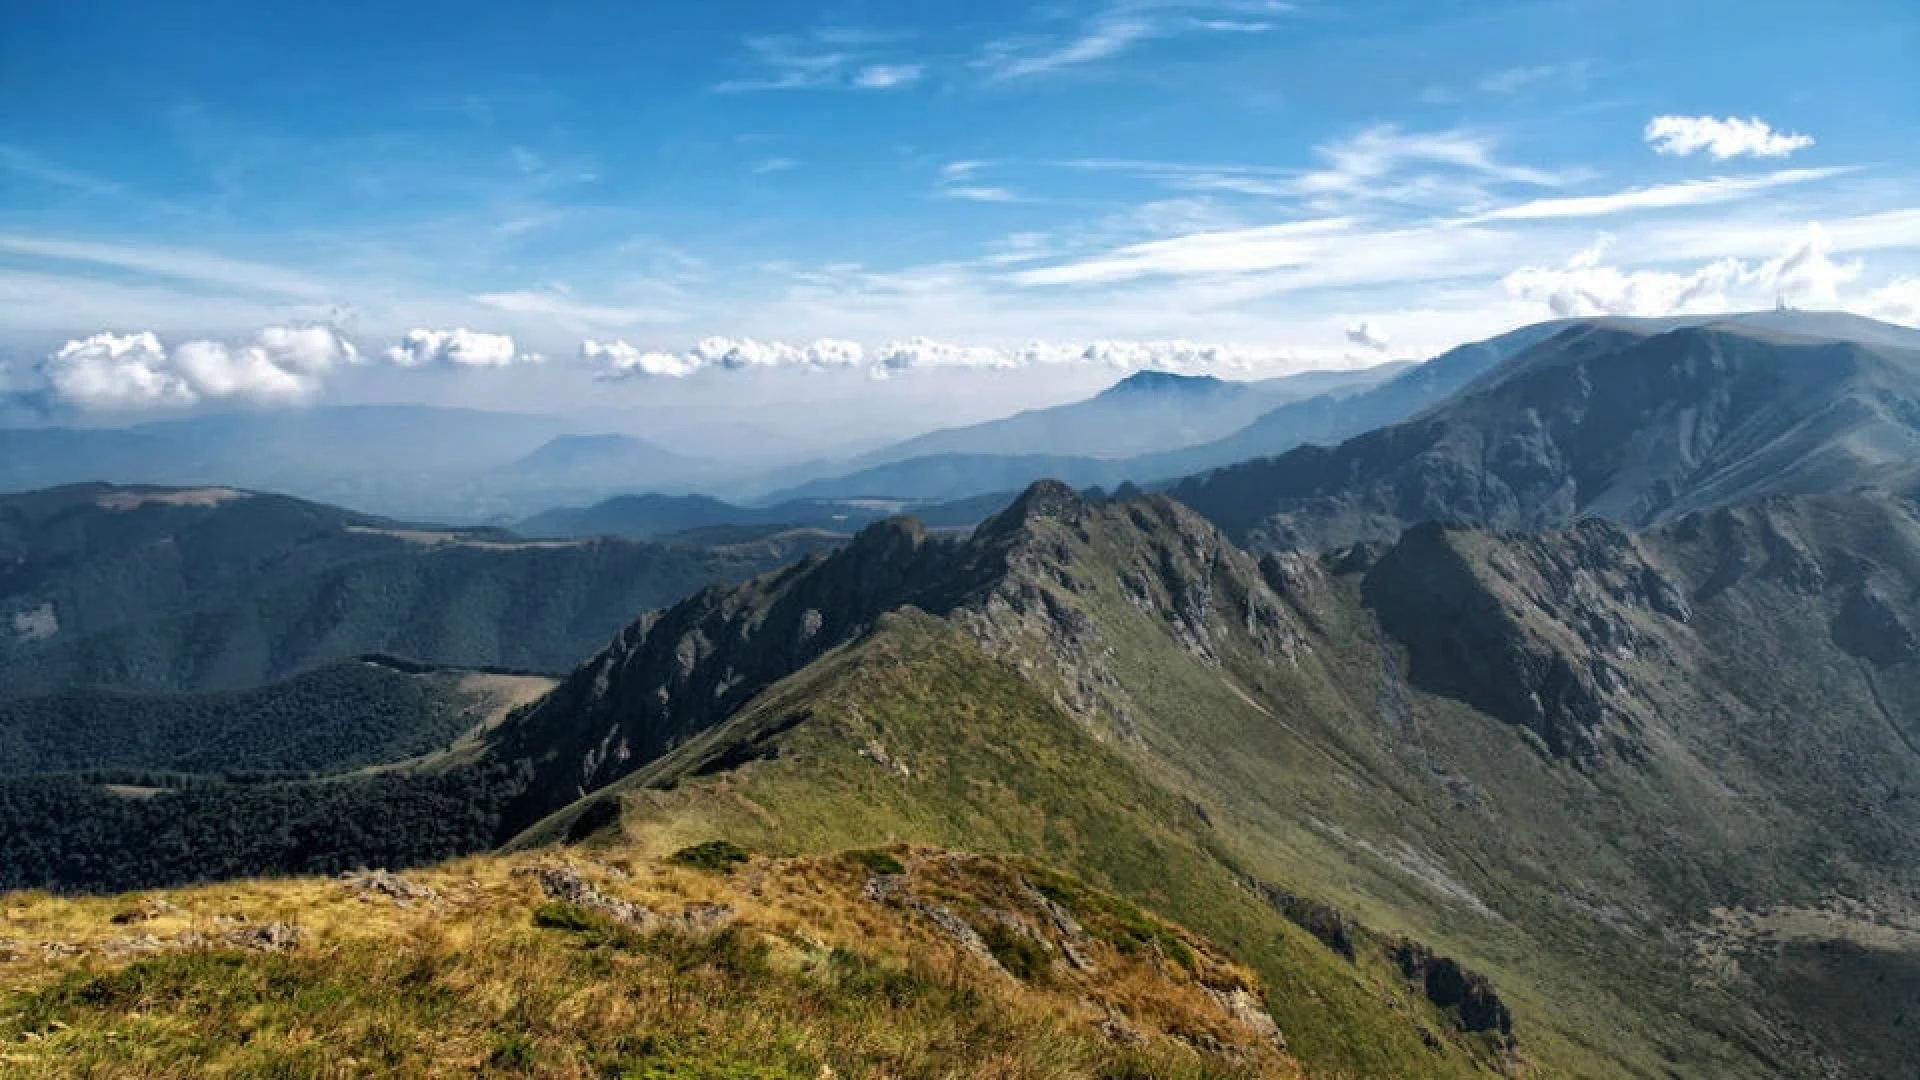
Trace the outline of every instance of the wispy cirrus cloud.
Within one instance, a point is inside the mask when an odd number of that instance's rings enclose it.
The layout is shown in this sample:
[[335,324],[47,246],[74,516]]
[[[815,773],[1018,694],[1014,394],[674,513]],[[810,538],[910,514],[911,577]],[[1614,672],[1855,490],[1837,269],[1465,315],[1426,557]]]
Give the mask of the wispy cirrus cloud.
[[268,294],[309,299],[329,296],[333,290],[329,285],[280,266],[221,255],[189,248],[89,241],[0,233],[0,256],[57,264],[74,264],[174,280],[250,294]]
[[965,201],[991,203],[1010,203],[1023,201],[1021,196],[1010,188],[980,180],[980,173],[992,167],[992,163],[979,161],[956,161],[942,166],[934,192],[937,197]]
[[1297,201],[1321,213],[1343,213],[1372,203],[1412,207],[1468,205],[1489,202],[1502,189],[1560,187],[1578,178],[1578,171],[1547,169],[1513,163],[1501,156],[1499,140],[1491,134],[1468,128],[1408,132],[1392,125],[1376,125],[1314,147],[1317,164],[1309,166],[1171,162],[1122,159],[1079,159],[1053,163],[1066,169],[1127,172],[1177,190]]
[[1779,188],[1816,182],[1854,171],[1844,167],[1786,170],[1751,176],[1724,177],[1662,185],[1654,185],[1605,194],[1540,199],[1499,208],[1469,217],[1468,221],[1520,221],[1595,217],[1649,210],[1702,206],[1736,201]]
[[571,328],[620,327],[650,323],[670,323],[683,318],[682,313],[672,309],[634,305],[597,304],[581,300],[563,285],[480,294],[473,298],[485,306],[507,313],[548,317],[557,325]]
[[896,35],[854,27],[822,27],[803,34],[754,35],[743,41],[749,74],[717,83],[713,89],[725,93],[810,89],[892,90],[914,85],[926,72],[925,64],[892,54],[898,40]]
[[1294,5],[1277,0],[1112,0],[1093,14],[1073,21],[1069,27],[1057,33],[1000,38],[987,43],[976,60],[976,66],[998,80],[1016,80],[1046,75],[1114,59],[1150,41],[1197,33],[1259,33],[1271,28],[1267,19],[1292,11]]
[[1593,66],[1588,60],[1578,60],[1563,63],[1525,64],[1496,69],[1468,82],[1431,86],[1420,94],[1420,101],[1430,105],[1457,105],[1474,98],[1489,99],[1514,98],[1548,89],[1557,84],[1564,86],[1582,86],[1591,74]]
[[853,85],[858,89],[881,90],[906,86],[918,81],[925,72],[924,66],[916,63],[894,63],[890,64],[873,64],[860,68],[853,76]]

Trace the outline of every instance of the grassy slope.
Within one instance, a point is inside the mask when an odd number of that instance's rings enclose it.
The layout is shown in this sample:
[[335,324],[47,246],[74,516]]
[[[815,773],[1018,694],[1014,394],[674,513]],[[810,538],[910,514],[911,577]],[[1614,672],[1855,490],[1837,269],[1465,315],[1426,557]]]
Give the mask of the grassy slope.
[[[1214,993],[1258,992],[1254,978],[1207,944],[1072,881],[1027,865],[899,847],[884,853],[802,860],[757,859],[720,874],[653,860],[472,859],[408,876],[407,886],[432,890],[402,903],[323,879],[244,882],[121,899],[64,900],[24,893],[4,898],[7,941],[0,950],[0,1076],[510,1076],[813,1080],[823,1077],[1233,1080],[1301,1075],[1283,1049],[1236,1018]],[[987,938],[1012,967],[968,953],[910,909],[869,898],[870,865],[902,871],[899,887],[991,934],[996,912],[1038,929],[1037,948],[1003,936]],[[587,904],[550,900],[532,870],[563,865],[601,896],[645,907],[652,922],[624,923]],[[1025,881],[1037,883],[1079,917],[1078,952],[1092,970],[1072,969]],[[299,942],[283,952],[180,942],[283,921],[298,928]]]
[[[1257,966],[1277,990],[1274,1007],[1309,1066],[1371,1075],[1463,1066],[1408,1054],[1407,1027],[1382,1022],[1379,970],[1346,972],[1233,884],[1251,877],[1329,902],[1381,932],[1417,937],[1489,976],[1514,1009],[1524,1054],[1551,1074],[1631,1076],[1797,1074],[1823,1067],[1821,1054],[1866,1065],[1892,1047],[1823,1033],[1841,1020],[1784,991],[1766,938],[1745,942],[1749,972],[1719,978],[1695,956],[1717,911],[1822,912],[1843,895],[1869,898],[1868,923],[1913,915],[1913,814],[1902,793],[1920,789],[1920,760],[1871,700],[1876,689],[1896,715],[1910,715],[1912,664],[1876,670],[1836,648],[1827,630],[1836,590],[1810,597],[1764,572],[1712,594],[1698,544],[1680,535],[1647,538],[1642,554],[1685,580],[1698,605],[1687,625],[1639,609],[1622,613],[1641,644],[1615,656],[1630,684],[1640,749],[1592,769],[1548,755],[1530,732],[1408,683],[1408,650],[1387,637],[1361,599],[1361,576],[1303,559],[1285,623],[1301,631],[1281,646],[1249,630],[1246,557],[1193,530],[1181,551],[1106,510],[1073,524],[1040,520],[1038,546],[1071,552],[1064,575],[1036,575],[1053,599],[1097,628],[1097,642],[1069,656],[1070,675],[1044,634],[1000,633],[990,661],[948,623],[912,617],[775,687],[733,721],[625,782],[627,838],[651,850],[710,835],[740,836],[795,851],[898,838],[1044,854],[1211,935]],[[1566,633],[1521,599],[1552,601],[1521,565],[1527,548],[1465,532],[1448,536],[1480,582],[1540,635]],[[1895,518],[1877,539],[1811,520],[1804,528],[1907,574],[1915,547]],[[1183,597],[1142,599],[1142,567],[1216,568],[1188,578]],[[1907,971],[1916,949],[1904,948],[1822,976]],[[1210,634],[1170,633],[1167,608],[1198,603]],[[1853,522],[1859,507],[1821,511]]]
[[[987,656],[947,623],[914,613],[886,618],[877,634],[824,660],[777,687],[728,724],[623,783],[626,841],[655,852],[718,835],[780,851],[822,851],[863,844],[909,841],[1033,855],[1080,872],[1219,941],[1259,971],[1272,990],[1267,1001],[1295,1052],[1319,1076],[1463,1076],[1491,1068],[1500,1056],[1481,1036],[1463,1036],[1391,973],[1378,949],[1365,952],[1356,968],[1276,913],[1237,881],[1217,836],[1193,807],[1143,776],[1125,755],[1096,741],[1077,720],[1008,666]],[[799,711],[809,718],[780,738],[778,758],[699,777],[714,751],[781,724]],[[564,835],[572,815],[560,815],[526,840]],[[1437,1051],[1423,1042],[1421,1031],[1447,1036]]]

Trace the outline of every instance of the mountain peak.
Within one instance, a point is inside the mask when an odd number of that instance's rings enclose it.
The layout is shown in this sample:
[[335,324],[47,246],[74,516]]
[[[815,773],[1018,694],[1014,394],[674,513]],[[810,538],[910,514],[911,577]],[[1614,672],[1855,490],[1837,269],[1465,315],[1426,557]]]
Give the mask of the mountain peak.
[[1102,396],[1141,393],[1170,394],[1217,393],[1244,385],[1206,375],[1189,375],[1157,370],[1141,370],[1121,380],[1103,392]]
[[1086,500],[1067,484],[1055,479],[1042,479],[1035,482],[1001,512],[980,525],[978,535],[992,535],[1014,531],[1036,520],[1047,519],[1069,522],[1079,519],[1089,506]]

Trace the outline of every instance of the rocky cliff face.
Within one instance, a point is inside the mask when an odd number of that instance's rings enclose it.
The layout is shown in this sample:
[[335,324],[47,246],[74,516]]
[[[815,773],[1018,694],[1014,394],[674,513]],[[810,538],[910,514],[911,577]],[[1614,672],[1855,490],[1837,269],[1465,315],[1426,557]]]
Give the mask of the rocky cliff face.
[[571,676],[550,697],[500,732],[494,752],[505,759],[535,762],[534,783],[511,817],[520,826],[636,769],[692,735],[722,721],[763,690],[867,629],[879,615],[905,605],[948,608],[964,567],[957,544],[933,540],[911,519],[897,519],[870,526],[845,548],[825,557],[814,557],[737,587],[711,587],[667,609],[643,616]]

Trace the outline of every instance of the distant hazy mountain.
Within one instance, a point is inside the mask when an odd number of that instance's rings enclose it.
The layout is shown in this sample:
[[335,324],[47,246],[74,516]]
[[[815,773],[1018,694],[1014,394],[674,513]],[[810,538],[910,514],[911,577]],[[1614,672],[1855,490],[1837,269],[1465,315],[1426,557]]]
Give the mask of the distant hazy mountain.
[[983,493],[1016,490],[1041,478],[1056,479],[1075,487],[1116,485],[1134,477],[1128,461],[1046,455],[938,454],[880,465],[843,475],[813,481],[769,495],[770,502],[810,499],[890,498],[905,500],[949,500],[969,498]]
[[895,499],[799,499],[762,506],[740,506],[707,496],[650,494],[617,496],[588,507],[551,509],[512,526],[519,535],[537,538],[578,538],[607,535],[705,544],[743,534],[738,530],[799,529],[822,530],[844,535],[886,517],[909,512],[933,528],[972,526],[1005,506],[1017,493],[1010,491],[948,502],[928,503]]
[[221,484],[297,493],[303,497],[348,502],[367,510],[416,517],[480,518],[491,512],[486,473],[512,464],[568,430],[560,418],[419,406],[331,406],[306,409],[227,414],[143,424],[127,429],[40,428],[0,429],[0,491],[25,491],[72,483],[101,482],[187,486]]
[[1326,546],[1391,537],[1407,524],[1429,520],[1466,521],[1502,528],[1539,528],[1595,515],[1638,525],[1767,495],[1842,490],[1869,484],[1902,485],[1920,458],[1920,363],[1919,334],[1852,317],[1771,312],[1716,320],[1595,320],[1564,325],[1548,339],[1509,358],[1442,404],[1411,420],[1328,447],[1307,447],[1185,480],[1172,493],[1254,547]]
[[[1114,459],[1080,455],[1024,455],[996,449],[970,454],[930,454],[859,469],[786,489],[772,497],[841,497],[859,494],[927,498],[955,498],[988,490],[1011,490],[1041,478],[1057,479],[1075,487],[1111,487],[1127,481],[1145,486],[1254,458],[1280,453],[1306,443],[1330,443],[1404,419],[1438,402],[1507,357],[1553,334],[1563,322],[1524,327],[1484,342],[1465,345],[1418,365],[1392,364],[1352,375],[1353,382],[1336,385],[1332,391],[1267,406],[1230,434],[1192,445]],[[1301,393],[1322,386],[1328,372],[1281,379]],[[1066,409],[1088,409],[1091,416],[1104,396]],[[1241,408],[1255,399],[1246,395],[1234,403]],[[1052,410],[1012,418],[1046,417]]]
[[692,483],[711,471],[710,467],[641,439],[624,435],[559,435],[500,471],[497,478],[505,486],[533,486],[546,488],[604,490],[648,488]]
[[377,651],[435,663],[566,671],[634,616],[713,582],[745,578],[786,561],[780,551],[694,549],[616,539],[530,543],[498,530],[455,530],[409,525],[297,499],[224,488],[186,489],[81,485],[0,498],[0,697],[18,697],[87,687],[151,691],[242,688],[356,655]]
[[1505,359],[1559,331],[1566,323],[1550,322],[1524,327],[1485,341],[1460,346],[1426,362],[1399,371],[1382,383],[1349,395],[1316,397],[1275,407],[1232,434],[1210,442],[1169,453],[1143,456],[1129,464],[1137,482],[1151,482],[1283,452],[1304,444],[1331,444],[1405,419],[1441,401]]
[[938,431],[901,442],[853,461],[849,472],[897,461],[945,454],[1083,457],[1127,457],[1185,447],[1215,439],[1239,429],[1275,406],[1324,395],[1339,396],[1364,390],[1392,377],[1409,365],[1390,363],[1356,371],[1314,372],[1250,382],[1150,371],[1134,373],[1089,400],[1063,406],[1029,411],[987,423]]

